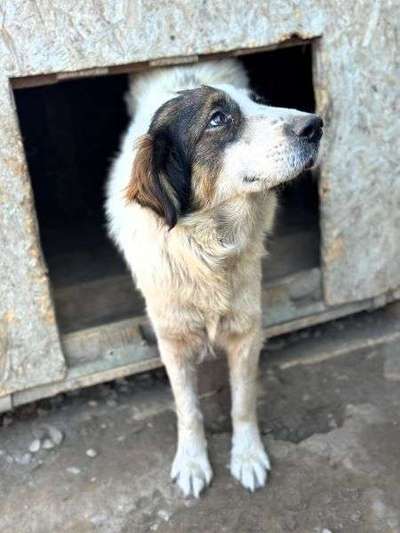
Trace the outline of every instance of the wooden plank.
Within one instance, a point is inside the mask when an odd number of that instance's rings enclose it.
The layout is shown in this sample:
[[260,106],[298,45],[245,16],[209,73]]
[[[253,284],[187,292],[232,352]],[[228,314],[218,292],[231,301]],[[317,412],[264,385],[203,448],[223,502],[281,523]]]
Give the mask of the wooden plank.
[[[69,251],[59,251],[50,258],[49,264],[54,282],[53,295],[57,312],[57,320],[62,333],[66,333],[124,319],[129,317],[142,315],[144,311],[144,300],[135,288],[131,276],[121,265],[114,253],[100,241],[95,253],[89,254],[85,248],[78,252],[73,248]],[[263,263],[263,276],[266,286],[270,287],[284,285],[291,275],[295,276],[291,282],[297,284],[298,288],[293,293],[293,301],[291,305],[286,305],[285,295],[281,295],[279,290],[271,290],[270,298],[274,303],[270,312],[288,320],[296,317],[296,292],[307,291],[309,282],[313,283],[319,294],[314,294],[313,300],[321,300],[320,275],[315,269],[308,276],[314,279],[299,282],[306,270],[311,270],[318,265],[318,251],[319,243],[316,228],[307,228],[288,235],[279,235],[269,245],[271,252]],[[315,306],[309,312],[318,310]],[[300,287],[306,283],[305,289]],[[92,257],[96,257],[95,263]]]
[[85,329],[100,324],[105,324],[117,320],[137,315],[142,315],[144,311],[144,304],[141,295],[136,291],[131,276],[127,275],[110,276],[105,278],[79,283],[65,287],[54,289],[54,299],[57,312],[57,317],[61,332],[68,332],[80,329]]
[[230,51],[198,55],[198,54],[174,56],[164,56],[147,61],[140,61],[136,63],[131,63],[106,67],[97,67],[68,71],[64,71],[53,74],[41,74],[33,76],[25,76],[10,79],[13,89],[18,89],[29,88],[53,84],[67,80],[78,79],[84,77],[89,77],[119,74],[128,74],[153,67],[188,64],[231,57],[238,57],[251,54],[258,53],[307,44],[320,37],[316,36],[310,39],[305,39],[294,34],[288,38],[279,43],[264,46],[234,49]]
[[[372,313],[364,313],[349,317],[334,323],[330,322],[320,327],[317,338],[311,334],[305,338],[296,339],[296,343],[291,343],[282,349],[270,355],[276,364],[282,368],[286,368],[301,364],[307,365],[312,364],[357,351],[385,345],[385,355],[390,354],[397,363],[400,359],[398,347],[400,336],[399,324],[400,318],[400,304],[391,304],[385,308],[377,310]],[[393,377],[393,375],[385,377]],[[266,349],[268,350],[268,343]]]
[[[62,342],[65,355],[70,367],[75,367],[99,360],[106,361],[106,368],[111,369],[113,365],[119,367],[129,364],[132,371],[136,364],[139,372],[148,367],[154,368],[157,364],[156,360],[155,343],[151,328],[146,317],[142,316],[66,334],[62,336]],[[290,321],[285,320],[273,322],[277,317],[270,317],[266,308],[264,327],[267,338],[307,327],[354,313],[374,306],[374,301],[365,301],[329,309],[325,309],[320,301],[310,303],[307,299],[303,307],[299,305],[296,309],[298,317]],[[264,291],[268,294],[268,288]],[[291,276],[289,281],[294,280]],[[288,294],[290,294],[290,283],[289,288]]]
[[120,378],[125,376],[155,369],[161,367],[162,365],[155,348],[151,348],[147,357],[141,359],[137,359],[137,351],[132,358],[133,362],[128,356],[125,361],[120,357],[121,366],[116,365],[116,360],[111,361],[106,359],[101,359],[77,366],[70,369],[65,380],[61,382],[57,382],[44,387],[37,387],[21,391],[13,397],[13,406],[21,405],[44,398],[53,396],[59,393],[90,386]]
[[[290,275],[278,280],[271,281],[264,286],[262,299],[265,319],[264,324],[266,328],[311,315],[315,315],[325,310],[321,298],[321,272],[316,268]],[[139,329],[140,323],[148,321],[143,315],[132,319],[126,319],[65,334],[62,337],[63,348],[70,365],[106,355],[117,350],[126,349],[137,350],[135,338],[143,338]],[[82,291],[79,294],[82,306],[91,305],[89,294]],[[108,305],[106,296],[103,305]],[[100,295],[104,298],[104,294],[100,291]],[[112,284],[110,290],[114,290]],[[133,343],[132,348],[128,348]]]
[[[312,364],[361,349],[370,348],[391,342],[398,343],[400,339],[400,332],[398,326],[400,318],[400,304],[391,304],[385,308],[371,313],[343,319],[339,324],[327,324],[318,338],[311,336],[306,339],[302,339],[279,351],[269,355],[280,367],[287,367],[299,364]],[[70,368],[65,381],[16,392],[12,397],[12,405],[16,406],[54,395],[62,392],[96,384],[128,375],[153,369],[162,366],[155,347],[147,347],[138,336],[138,318],[115,326],[135,332],[128,344],[124,343],[122,351],[115,350],[99,359],[77,364]],[[85,333],[87,340],[92,341],[100,335],[97,327]],[[206,376],[203,390],[209,391],[211,382],[215,384],[215,376]],[[336,315],[352,312],[348,305],[336,310]],[[321,319],[321,314],[308,317],[308,326]],[[75,343],[82,333],[73,333],[68,335],[70,342],[75,337]],[[331,320],[332,314],[328,313],[322,315]],[[364,304],[372,304],[372,300]],[[111,328],[110,324],[103,328]]]

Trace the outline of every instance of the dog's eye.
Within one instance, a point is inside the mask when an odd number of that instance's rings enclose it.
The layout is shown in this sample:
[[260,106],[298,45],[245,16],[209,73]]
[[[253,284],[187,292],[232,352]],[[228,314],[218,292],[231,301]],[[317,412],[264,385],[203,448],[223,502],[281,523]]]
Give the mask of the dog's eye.
[[209,121],[208,126],[210,128],[216,128],[224,125],[228,122],[229,118],[230,117],[221,111],[217,111],[212,114],[212,115]]

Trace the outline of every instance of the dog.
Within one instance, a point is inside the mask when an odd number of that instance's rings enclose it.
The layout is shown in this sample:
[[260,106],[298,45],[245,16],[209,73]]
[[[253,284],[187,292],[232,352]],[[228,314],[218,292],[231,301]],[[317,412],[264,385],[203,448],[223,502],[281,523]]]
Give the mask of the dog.
[[232,474],[247,489],[252,491],[265,485],[270,462],[260,437],[256,415],[256,383],[259,354],[263,343],[261,320],[261,260],[264,254],[264,236],[272,231],[277,204],[276,188],[314,165],[317,157],[323,124],[320,117],[292,109],[265,106],[250,90],[246,71],[237,59],[224,59],[176,67],[160,68],[134,75],[126,98],[132,119],[122,142],[120,152],[112,164],[106,192],[106,209],[110,236],[123,253],[138,288],[145,297],[147,312],[156,334],[160,354],[167,371],[175,399],[177,418],[177,449],[170,474],[185,495],[197,497],[210,482],[213,474],[208,456],[206,439],[196,388],[196,362],[216,348],[224,350],[229,364],[232,403],[231,412],[233,429],[230,468]]

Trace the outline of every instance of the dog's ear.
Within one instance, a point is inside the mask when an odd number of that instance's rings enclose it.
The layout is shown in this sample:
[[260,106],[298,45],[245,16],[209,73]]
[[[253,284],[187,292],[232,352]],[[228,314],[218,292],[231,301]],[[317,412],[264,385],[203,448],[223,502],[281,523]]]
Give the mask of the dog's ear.
[[166,223],[171,229],[176,225],[178,216],[186,210],[190,196],[190,176],[188,166],[184,160],[183,154],[179,152],[163,131],[155,135],[147,134],[139,140],[132,171],[131,179],[126,191],[126,196],[129,202],[136,201],[142,206],[150,208],[161,217],[165,219]]

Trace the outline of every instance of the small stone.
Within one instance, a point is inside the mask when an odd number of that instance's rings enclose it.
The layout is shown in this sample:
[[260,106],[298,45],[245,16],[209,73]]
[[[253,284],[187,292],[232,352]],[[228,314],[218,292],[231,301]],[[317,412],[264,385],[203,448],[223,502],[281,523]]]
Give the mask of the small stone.
[[29,447],[29,451],[32,453],[36,453],[40,450],[41,446],[41,444],[40,439],[36,438],[31,443]]
[[98,454],[97,451],[91,448],[87,450],[86,451],[86,455],[91,458],[95,458]]
[[90,400],[88,403],[89,406],[93,408],[97,407],[98,406],[98,402],[95,400]]
[[48,433],[50,438],[56,446],[58,446],[62,443],[64,436],[62,432],[57,428],[55,426],[51,426],[49,425],[47,429],[48,429]]
[[43,445],[42,443],[43,449],[49,450],[54,448],[55,447],[55,443],[49,438],[47,438],[43,440]]
[[66,468],[66,471],[72,474],[76,475],[80,474],[81,470],[77,467],[73,466]]
[[167,522],[168,522],[171,516],[171,512],[170,514],[167,510],[160,509],[157,514],[163,520]]
[[97,478],[96,477],[92,477],[90,480],[91,483],[95,483],[97,480]]
[[105,429],[109,426],[105,423],[103,423],[100,425],[101,429]]
[[116,407],[118,405],[117,401],[113,399],[108,399],[110,400],[107,400],[106,404],[108,405],[106,406],[112,407]]
[[32,458],[32,454],[28,452],[26,453],[25,453],[21,456],[15,458],[15,460],[18,464],[25,465],[26,465],[30,464]]
[[326,528],[323,528],[321,532],[322,533],[332,533],[332,531]]

